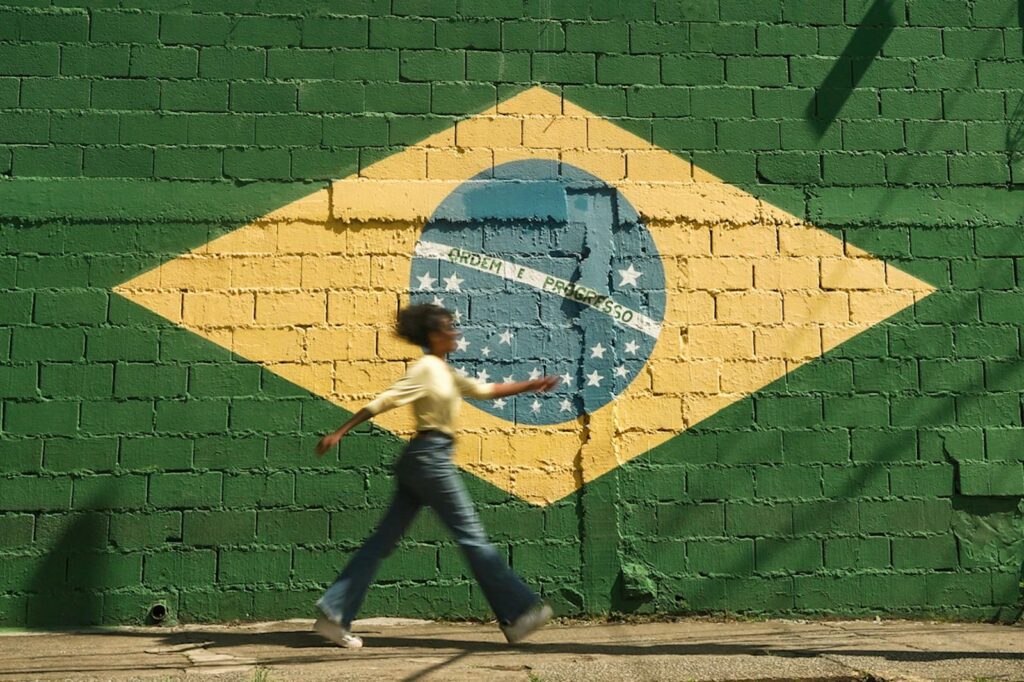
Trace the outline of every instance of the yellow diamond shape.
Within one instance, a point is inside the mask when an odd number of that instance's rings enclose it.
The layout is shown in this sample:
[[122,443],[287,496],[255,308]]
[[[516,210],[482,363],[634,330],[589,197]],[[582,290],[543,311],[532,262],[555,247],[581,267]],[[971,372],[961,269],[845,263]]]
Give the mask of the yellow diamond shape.
[[[398,307],[407,303],[413,250],[423,226],[440,203],[465,180],[499,164],[526,159],[561,160],[597,176],[622,193],[643,218],[662,257],[668,303],[662,330],[646,367],[617,399],[591,414],[557,426],[512,424],[467,404],[462,413],[456,461],[464,469],[538,506],[551,503],[621,464],[640,455],[933,292],[934,287],[729,184],[670,153],[538,86],[402,151],[116,287],[117,293],[353,412],[402,374],[418,351],[394,338],[391,332]],[[378,415],[375,422],[401,436],[412,435],[413,419],[406,409]]]

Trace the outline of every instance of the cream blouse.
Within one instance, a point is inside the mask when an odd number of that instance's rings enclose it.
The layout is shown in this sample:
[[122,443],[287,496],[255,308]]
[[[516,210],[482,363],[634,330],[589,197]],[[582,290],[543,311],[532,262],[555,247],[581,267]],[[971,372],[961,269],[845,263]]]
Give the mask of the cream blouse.
[[454,436],[454,421],[458,414],[462,397],[485,399],[493,397],[493,384],[459,375],[440,357],[430,354],[426,354],[410,366],[405,375],[364,407],[374,415],[412,402],[417,431],[439,430]]

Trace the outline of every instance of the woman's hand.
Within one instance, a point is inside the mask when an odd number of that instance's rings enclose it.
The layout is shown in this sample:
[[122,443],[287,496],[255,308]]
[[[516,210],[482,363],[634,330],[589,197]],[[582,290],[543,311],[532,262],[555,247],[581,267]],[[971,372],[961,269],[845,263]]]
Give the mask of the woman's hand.
[[556,386],[559,382],[559,376],[547,376],[537,379],[495,384],[491,398],[502,398],[516,395],[530,391],[539,392],[545,392],[550,390]]
[[345,432],[338,430],[321,438],[316,447],[315,451],[318,457],[322,456],[336,445],[345,434]]
[[554,388],[559,383],[560,379],[558,376],[547,376],[531,381],[533,385],[532,390],[536,392],[546,392]]

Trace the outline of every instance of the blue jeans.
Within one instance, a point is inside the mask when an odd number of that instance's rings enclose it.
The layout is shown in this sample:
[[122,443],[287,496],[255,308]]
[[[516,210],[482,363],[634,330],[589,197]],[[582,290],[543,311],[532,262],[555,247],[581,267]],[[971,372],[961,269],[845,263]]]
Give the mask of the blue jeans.
[[358,612],[381,560],[389,555],[422,506],[432,507],[451,532],[468,561],[474,575],[499,622],[510,623],[541,601],[511,569],[487,539],[471,499],[452,460],[453,439],[439,431],[418,435],[406,447],[395,468],[398,486],[391,505],[376,530],[350,560],[345,568],[317,603],[324,616],[348,628]]

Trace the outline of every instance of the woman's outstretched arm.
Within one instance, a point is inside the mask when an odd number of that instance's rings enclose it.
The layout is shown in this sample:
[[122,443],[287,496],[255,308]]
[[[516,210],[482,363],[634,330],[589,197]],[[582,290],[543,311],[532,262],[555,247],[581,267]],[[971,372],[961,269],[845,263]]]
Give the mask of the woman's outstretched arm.
[[494,384],[491,398],[500,398],[514,395],[530,391],[543,392],[547,391],[554,387],[559,381],[559,377],[555,376],[547,376],[534,380]]
[[338,443],[342,437],[355,427],[370,419],[374,414],[364,407],[357,412],[338,429],[330,434],[323,437],[318,443],[315,450],[317,455],[321,456]]

